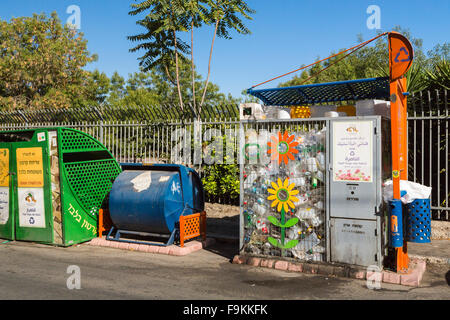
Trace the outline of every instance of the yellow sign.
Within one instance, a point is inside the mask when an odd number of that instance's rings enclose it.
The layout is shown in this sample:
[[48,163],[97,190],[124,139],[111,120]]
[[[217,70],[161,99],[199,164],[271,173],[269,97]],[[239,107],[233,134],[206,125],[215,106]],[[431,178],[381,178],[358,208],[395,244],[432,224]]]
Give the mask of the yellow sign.
[[16,150],[17,162],[17,167],[18,187],[44,187],[43,174],[43,164],[42,147],[36,147],[34,148],[19,148]]
[[3,149],[0,149],[0,187],[9,187],[9,149],[5,148],[1,148]]
[[398,178],[400,175],[398,170],[394,170],[392,173],[392,174],[394,178]]

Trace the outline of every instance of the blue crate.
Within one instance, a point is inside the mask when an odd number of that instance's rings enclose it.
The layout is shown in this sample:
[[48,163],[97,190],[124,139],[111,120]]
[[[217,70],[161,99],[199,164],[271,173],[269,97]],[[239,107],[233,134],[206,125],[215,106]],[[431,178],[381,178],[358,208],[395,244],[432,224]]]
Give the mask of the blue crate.
[[412,202],[406,205],[407,211],[406,236],[406,240],[410,242],[419,243],[427,243],[431,242],[431,220],[430,199],[417,199]]

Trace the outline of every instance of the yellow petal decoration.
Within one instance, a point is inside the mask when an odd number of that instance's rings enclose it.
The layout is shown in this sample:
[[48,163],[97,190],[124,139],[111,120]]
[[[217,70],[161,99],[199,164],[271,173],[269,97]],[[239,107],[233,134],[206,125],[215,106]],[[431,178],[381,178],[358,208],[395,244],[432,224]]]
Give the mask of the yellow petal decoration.
[[277,207],[277,211],[280,212],[283,208],[284,212],[288,212],[290,206],[293,210],[295,207],[294,203],[300,200],[296,197],[293,196],[299,193],[299,191],[294,189],[295,183],[289,184],[289,179],[287,178],[283,181],[278,177],[277,183],[271,182],[273,189],[267,189],[270,194],[267,199],[272,202],[270,207]]

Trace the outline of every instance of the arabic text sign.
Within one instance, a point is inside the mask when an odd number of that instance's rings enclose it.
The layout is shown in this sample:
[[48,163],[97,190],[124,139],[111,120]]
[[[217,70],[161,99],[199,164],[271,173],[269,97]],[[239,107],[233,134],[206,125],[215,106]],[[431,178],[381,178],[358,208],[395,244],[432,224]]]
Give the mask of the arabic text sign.
[[346,122],[336,121],[333,125],[333,181],[372,182],[373,178],[372,154],[373,152],[373,125],[372,121],[362,121],[356,122],[344,121]]

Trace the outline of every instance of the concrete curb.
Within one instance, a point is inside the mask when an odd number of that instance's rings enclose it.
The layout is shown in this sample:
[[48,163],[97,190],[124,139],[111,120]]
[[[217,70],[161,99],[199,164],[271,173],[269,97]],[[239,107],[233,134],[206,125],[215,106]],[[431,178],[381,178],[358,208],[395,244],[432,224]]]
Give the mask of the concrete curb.
[[449,264],[450,266],[450,258],[437,257],[429,256],[416,255],[410,254],[409,257],[412,258],[425,261],[428,264]]
[[170,255],[177,256],[183,256],[202,249],[207,247],[215,243],[215,239],[207,238],[206,241],[199,241],[195,240],[186,242],[183,248],[175,245],[166,246],[162,246],[122,242],[107,240],[104,238],[95,238],[85,244],[94,246],[107,247],[120,249],[124,250],[145,252],[146,253],[154,253]]
[[378,272],[370,272],[363,268],[348,266],[341,266],[329,264],[320,264],[305,262],[293,262],[284,260],[242,255],[236,255],[233,259],[232,264],[244,264],[256,267],[261,267],[285,271],[292,272],[298,272],[331,276],[352,278],[354,279],[378,281],[388,283],[409,286],[419,286],[426,268],[426,262],[418,259],[411,259],[409,271],[405,274],[401,274],[385,270]]

